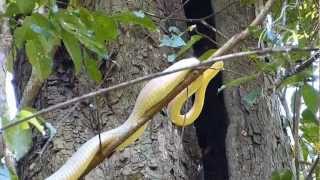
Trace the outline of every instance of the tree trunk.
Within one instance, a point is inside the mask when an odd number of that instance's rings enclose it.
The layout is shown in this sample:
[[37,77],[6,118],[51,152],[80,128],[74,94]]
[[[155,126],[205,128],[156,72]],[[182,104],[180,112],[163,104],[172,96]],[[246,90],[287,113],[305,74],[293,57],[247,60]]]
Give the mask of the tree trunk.
[[[137,141],[121,152],[113,154],[111,158],[106,160],[84,178],[87,179],[201,179],[202,159],[204,164],[205,178],[234,180],[239,179],[269,179],[272,171],[281,168],[290,167],[289,151],[287,144],[288,140],[283,133],[279,113],[279,103],[274,93],[269,91],[270,83],[270,77],[260,77],[257,81],[236,88],[228,89],[224,92],[225,107],[216,103],[212,106],[206,105],[204,114],[197,120],[196,128],[191,126],[184,129],[184,133],[170,123],[168,118],[160,113],[154,117],[143,136]],[[125,121],[132,109],[142,84],[111,92],[65,108],[57,110],[46,115],[45,120],[53,124],[56,129],[57,133],[49,147],[41,154],[37,153],[45,143],[45,139],[35,136],[33,150],[20,164],[20,173],[24,179],[43,179],[55,171],[86,141],[100,132],[106,131],[118,126]],[[104,81],[101,87],[108,87],[124,81],[162,70],[167,66],[166,54],[172,53],[170,49],[160,48],[158,40],[164,32],[152,33],[135,26],[121,26],[121,37],[108,48],[110,54],[112,58],[103,65]],[[61,48],[56,52],[54,72],[44,84],[33,104],[38,110],[89,92],[99,88],[83,72],[75,78],[71,62],[65,51]],[[135,1],[119,0],[90,1],[83,0],[83,4],[92,9],[104,10],[109,13],[127,9],[131,10],[142,9],[166,17],[184,17],[180,0]],[[254,9],[240,6],[240,2],[232,3],[231,1],[215,0],[213,2],[216,13],[217,28],[229,37],[245,28],[252,18],[254,13]],[[30,66],[22,52],[15,64],[15,84],[18,90],[17,96],[19,101],[27,79],[30,74]],[[248,60],[244,59],[233,63],[227,63],[223,78],[227,81],[240,76],[234,73],[249,74],[255,68]],[[263,88],[263,94],[254,106],[249,108],[244,107],[243,97],[256,88]],[[171,25],[184,29],[186,24],[176,21],[158,22],[162,31]],[[218,36],[221,45],[225,40]],[[200,149],[198,145],[198,138],[202,151],[202,158]]]
[[[274,82],[272,77],[263,76],[259,76],[256,81],[250,82],[235,88],[229,88],[224,91],[224,97],[228,120],[228,125],[226,141],[226,150],[229,169],[229,179],[232,180],[240,179],[244,180],[249,179],[270,179],[271,173],[275,170],[290,169],[293,167],[291,163],[289,144],[289,137],[286,135],[285,130],[281,123],[280,112],[280,102],[274,90],[272,83]],[[214,0],[216,12],[220,12],[216,16],[217,29],[229,36],[238,32],[245,28],[253,19],[255,12],[253,8],[247,7],[242,7],[239,2],[219,0]],[[253,62],[246,58],[230,62],[225,64],[224,79],[224,83],[244,75],[249,75],[253,73],[255,69]],[[256,101],[253,106],[248,107],[244,99],[249,93],[256,90],[262,91],[261,95]],[[245,48],[247,49],[256,47],[256,41],[249,40],[239,46],[238,50]],[[218,35],[219,41],[222,44],[225,40]]]
[[[182,141],[181,130],[174,127],[163,114],[159,114],[154,117],[146,131],[139,140],[119,153],[115,153],[111,158],[106,160],[85,177],[86,179],[197,179],[200,153],[197,143],[194,127],[185,128]],[[85,142],[98,133],[109,130],[122,124],[128,117],[132,109],[138,94],[144,84],[140,84],[112,92],[65,108],[57,110],[46,115],[45,119],[53,124],[57,131],[52,144],[40,155],[33,152],[21,163],[21,173],[24,179],[43,179],[55,171]],[[161,71],[168,66],[166,55],[170,50],[163,48],[159,48],[158,40],[162,33],[156,32],[152,33],[140,27],[134,26],[121,26],[121,35],[117,42],[112,44],[108,49],[112,59],[108,60],[103,67],[105,79],[101,87],[107,87],[154,72]],[[34,104],[37,109],[41,109],[92,91],[98,88],[83,72],[78,77],[74,77],[71,64],[64,50],[59,49],[55,57],[54,72],[44,84]],[[149,1],[145,2],[135,1],[113,1],[86,1],[82,3],[94,8],[105,9],[108,13],[126,9],[133,10],[143,7],[147,11],[166,16],[181,6],[180,1]],[[17,69],[26,69],[24,57],[16,66],[17,87],[23,87],[23,77],[30,74],[30,70],[22,71]],[[34,150],[39,151],[44,143],[43,139],[35,138]],[[161,23],[163,27],[170,25]],[[21,100],[21,91],[18,96]]]
[[[9,19],[3,18],[1,19],[0,20],[0,126],[3,126],[2,122],[4,121],[4,118],[9,118],[10,115],[8,111],[7,101],[6,86],[7,69],[6,64],[6,59],[9,55],[9,52],[11,44],[11,36],[9,31],[8,20]],[[4,144],[4,137],[1,131],[0,136],[0,158],[6,157],[8,158],[5,145]],[[5,1],[1,0],[0,1],[0,14],[4,13],[5,11]],[[7,160],[6,158],[6,163],[8,163],[10,168],[11,166],[12,168],[12,161]]]

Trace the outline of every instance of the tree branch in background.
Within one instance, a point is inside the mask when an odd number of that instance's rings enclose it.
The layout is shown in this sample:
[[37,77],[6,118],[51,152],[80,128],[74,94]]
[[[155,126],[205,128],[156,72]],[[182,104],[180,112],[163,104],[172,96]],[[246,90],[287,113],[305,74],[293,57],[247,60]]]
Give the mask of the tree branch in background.
[[279,79],[275,82],[275,86],[278,87],[280,86],[283,81],[292,76],[301,72],[312,65],[313,63],[314,62],[320,58],[320,51],[315,49],[312,51],[316,51],[308,60],[304,61],[301,65],[297,66],[294,70],[290,72],[283,77]]
[[316,159],[312,165],[308,173],[308,174],[305,179],[308,180],[312,180],[312,175],[317,167],[318,163],[319,165],[320,157],[320,156],[319,153]]
[[300,178],[300,168],[299,164],[300,158],[300,151],[299,134],[298,135],[299,127],[300,118],[301,102],[301,93],[299,89],[297,87],[294,95],[294,99],[293,118],[293,130],[294,148],[294,159],[296,171],[296,180],[299,180]]

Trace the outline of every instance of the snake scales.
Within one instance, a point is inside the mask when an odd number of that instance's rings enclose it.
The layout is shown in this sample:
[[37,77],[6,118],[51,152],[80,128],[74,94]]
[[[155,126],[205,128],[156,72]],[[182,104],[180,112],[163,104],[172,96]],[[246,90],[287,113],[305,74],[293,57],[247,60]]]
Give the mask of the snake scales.
[[[80,178],[85,173],[87,168],[97,155],[100,150],[105,148],[109,145],[131,126],[144,116],[147,111],[161,101],[170,92],[183,81],[188,74],[190,70],[185,70],[159,77],[149,81],[141,91],[137,98],[136,103],[129,117],[122,125],[118,127],[100,134],[101,143],[98,135],[92,138],[80,147],[64,165],[60,169],[46,179],[48,180],[71,180]],[[219,61],[214,64],[201,75],[169,103],[168,108],[169,115],[172,122],[178,126],[184,126],[192,124],[199,115],[202,110],[206,88],[211,79],[223,68],[223,62]],[[120,150],[132,143],[142,135],[148,123],[146,123],[129,137],[120,145],[115,150]],[[199,64],[199,60],[195,58],[190,58],[179,61],[168,68],[164,71],[169,71],[180,68],[187,67],[193,65]],[[190,110],[183,116],[180,112],[182,107],[188,98],[195,93],[195,100]]]

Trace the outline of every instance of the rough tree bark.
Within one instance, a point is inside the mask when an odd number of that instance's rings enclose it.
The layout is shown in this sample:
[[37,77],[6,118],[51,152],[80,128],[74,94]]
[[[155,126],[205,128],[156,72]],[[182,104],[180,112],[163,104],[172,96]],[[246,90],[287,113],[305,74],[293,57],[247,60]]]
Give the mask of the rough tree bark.
[[[51,145],[40,155],[34,152],[40,150],[45,141],[39,138],[35,138],[34,150],[21,163],[21,173],[24,179],[43,179],[55,171],[85,142],[99,132],[108,130],[118,126],[125,121],[132,109],[142,84],[111,92],[102,96],[62,109],[53,112],[45,116],[46,120],[52,123],[57,129],[57,133]],[[200,152],[198,148],[194,127],[185,128],[184,139],[186,141],[181,140],[181,129],[174,128],[166,116],[159,114],[152,121],[141,139],[121,152],[115,154],[86,176],[86,179],[186,179],[190,178],[197,179]],[[108,48],[112,58],[103,65],[105,80],[102,86],[106,87],[114,85],[124,81],[162,70],[168,66],[166,55],[169,49],[162,49],[158,47],[158,40],[162,33],[155,32],[151,33],[139,27],[133,26],[127,27],[123,25],[120,29],[121,37]],[[37,110],[89,92],[99,88],[83,73],[76,78],[73,74],[69,58],[63,50],[58,49],[55,59],[54,72],[44,84],[34,104]],[[124,0],[118,1],[82,1],[86,6],[92,9],[103,9],[109,13],[127,9],[133,10],[142,8],[150,12],[167,16],[177,8],[181,9],[180,1],[128,1]],[[23,77],[28,77],[30,72],[23,54],[16,65],[16,85],[21,90],[25,86]],[[18,99],[21,99],[21,91],[18,91]],[[163,27],[170,25],[161,23]],[[179,14],[183,15],[182,9]]]
[[[6,110],[7,110],[7,106],[5,88],[6,75],[5,68],[5,62],[7,47],[3,37],[5,37],[6,33],[3,32],[4,28],[2,25],[0,28],[0,68],[1,66],[0,73],[0,114],[1,116],[7,113]],[[0,135],[0,157],[2,158],[4,155],[4,150],[3,137],[4,136]],[[4,8],[4,2],[2,1],[0,1],[0,12],[2,12],[4,11],[3,6]],[[0,21],[0,24],[4,23],[2,22],[4,21]]]
[[[229,123],[226,141],[229,179],[269,179],[273,170],[285,167],[290,167],[289,151],[286,145],[287,140],[282,131],[277,98],[269,89],[271,81],[268,77],[260,77],[257,81],[237,88],[227,90],[224,94]],[[159,114],[151,122],[149,128],[138,141],[121,152],[115,154],[90,173],[84,179],[199,179],[200,152],[194,127],[185,128],[183,139],[181,139],[181,130],[173,127],[166,116]],[[108,130],[121,124],[128,116],[134,104],[137,95],[143,85],[138,85],[109,93],[66,108],[60,109],[46,115],[45,119],[50,122],[56,127],[58,132],[50,146],[41,154],[36,153],[43,145],[45,140],[35,135],[33,151],[20,163],[20,173],[24,179],[43,179],[59,168],[80,145],[99,132]],[[120,82],[164,69],[167,65],[165,54],[170,50],[158,47],[158,40],[162,33],[150,33],[139,27],[129,27],[121,26],[121,36],[118,41],[108,48],[112,58],[101,67],[104,73],[105,79],[103,87],[111,86]],[[61,48],[56,54],[54,72],[44,84],[33,106],[40,109],[92,91],[98,87],[83,73],[76,77],[73,73],[71,62]],[[92,9],[104,10],[110,12],[126,9],[133,10],[142,8],[148,11],[165,16],[175,13],[172,17],[183,17],[183,9],[179,0],[135,1],[119,0],[115,1],[109,0],[83,0],[83,4]],[[254,9],[240,6],[239,1],[213,0],[217,14],[216,19],[218,29],[228,36],[240,31],[252,20]],[[17,100],[21,99],[21,95],[27,78],[30,74],[30,66],[22,52],[15,64],[15,84],[17,88]],[[242,99],[246,94],[260,86],[263,90],[263,95],[254,107],[246,110]],[[227,65],[227,69],[241,73],[250,73],[254,66],[244,59]],[[161,23],[162,28],[171,25],[181,27],[185,25],[175,22]],[[229,80],[235,78],[236,74],[224,73],[224,79]],[[225,39],[219,39],[220,45]],[[246,44],[247,48],[251,44]]]
[[[285,133],[284,127],[282,127],[280,116],[280,102],[274,90],[272,77],[260,76],[257,80],[235,88],[231,88],[224,91],[225,103],[228,116],[228,125],[226,141],[226,148],[229,171],[229,179],[270,179],[271,173],[275,170],[280,170],[286,168],[290,169],[293,167],[291,163],[289,144],[289,138]],[[216,12],[220,12],[216,16],[217,29],[229,36],[244,29],[253,19],[255,12],[253,8],[241,6],[239,2],[234,0],[227,1],[221,0],[212,0],[215,4]],[[254,64],[245,58],[240,60],[227,63],[225,67],[224,80],[225,82],[239,77],[239,74],[248,75],[255,71]],[[258,89],[262,89],[262,94],[254,105],[248,109],[245,105],[243,98],[249,93]],[[257,46],[255,41],[247,40],[245,44],[241,44],[237,49],[255,47]],[[220,44],[226,40],[218,36]],[[225,4],[231,4],[228,6]]]
[[[9,116],[8,108],[7,103],[6,86],[6,78],[7,74],[6,59],[9,55],[10,48],[12,39],[10,34],[8,22],[8,19],[4,18],[0,19],[0,121],[3,122],[3,118],[8,118]],[[0,135],[0,158],[6,157],[5,162],[10,165],[8,165],[8,167],[12,168],[13,161],[10,160],[12,159],[7,159],[12,156],[8,156],[4,142],[4,137],[2,133]],[[0,0],[0,13],[6,12],[5,11],[5,2],[4,0]]]

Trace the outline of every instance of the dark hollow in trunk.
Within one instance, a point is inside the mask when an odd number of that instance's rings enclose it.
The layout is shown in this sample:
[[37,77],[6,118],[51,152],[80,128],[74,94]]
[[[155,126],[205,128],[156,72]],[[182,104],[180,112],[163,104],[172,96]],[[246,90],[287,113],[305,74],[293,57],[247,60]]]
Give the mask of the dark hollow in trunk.
[[[228,125],[223,96],[223,92],[218,93],[218,89],[222,84],[222,73],[219,73],[209,84],[206,91],[204,107],[200,115],[195,123],[199,145],[202,151],[203,175],[204,180],[209,180],[214,178],[216,180],[228,180],[228,165],[227,163],[225,143],[227,126]],[[215,28],[215,21],[214,12],[210,0],[205,0],[200,3],[195,0],[186,1],[184,8],[185,14],[188,19],[194,19],[201,18],[212,15],[204,21],[211,26]],[[198,21],[196,22],[189,22],[188,25],[196,24],[196,29],[190,35],[196,34],[199,32],[211,38],[211,41],[207,38],[203,38],[193,46],[194,54],[197,58],[198,57],[208,50],[217,48],[217,45],[212,42],[212,40],[216,41],[215,33],[213,30]]]

